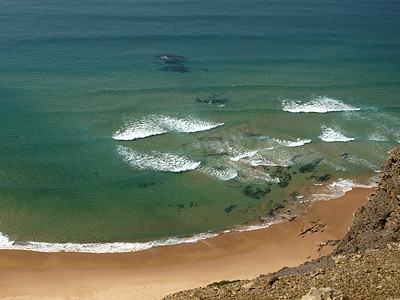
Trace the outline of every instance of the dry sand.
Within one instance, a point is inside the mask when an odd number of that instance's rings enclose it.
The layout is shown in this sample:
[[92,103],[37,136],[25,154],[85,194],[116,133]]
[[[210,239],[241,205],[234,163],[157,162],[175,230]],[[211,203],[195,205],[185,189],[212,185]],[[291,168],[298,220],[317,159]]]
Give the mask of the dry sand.
[[312,204],[305,214],[290,222],[273,225],[266,229],[244,232],[234,232],[192,244],[158,247],[139,252],[119,254],[51,253],[42,253],[23,251],[0,251],[0,299],[160,299],[168,294],[182,290],[206,285],[214,281],[241,279],[249,279],[278,270],[286,266],[295,266],[306,261],[329,253],[334,247],[326,246],[319,250],[319,244],[342,238],[352,223],[354,212],[367,202],[366,196],[371,193],[373,189],[354,189],[341,198],[328,201],[319,201]]

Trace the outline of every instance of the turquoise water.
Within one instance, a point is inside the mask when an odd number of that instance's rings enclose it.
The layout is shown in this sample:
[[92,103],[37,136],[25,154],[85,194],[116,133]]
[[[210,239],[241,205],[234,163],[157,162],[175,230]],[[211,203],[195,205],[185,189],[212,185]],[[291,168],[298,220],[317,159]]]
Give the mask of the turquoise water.
[[368,185],[386,156],[386,152],[400,142],[400,39],[399,2],[395,1],[181,1],[7,1],[0,3],[0,162],[0,244],[1,248],[32,245],[28,242],[55,243],[143,243],[225,230],[258,218],[271,220],[277,209],[294,202],[314,199],[316,187],[321,186],[321,193],[334,193],[361,184]]

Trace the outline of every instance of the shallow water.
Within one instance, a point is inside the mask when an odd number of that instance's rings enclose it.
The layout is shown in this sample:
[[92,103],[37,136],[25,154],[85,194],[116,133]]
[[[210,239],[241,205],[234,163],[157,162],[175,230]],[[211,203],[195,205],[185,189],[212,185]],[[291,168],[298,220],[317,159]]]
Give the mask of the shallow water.
[[25,248],[28,241],[52,243],[146,243],[156,240],[183,241],[175,239],[231,228],[262,216],[271,216],[276,209],[296,201],[311,199],[310,191],[317,185],[328,188],[330,184],[352,179],[350,185],[369,184],[389,150],[400,142],[399,61],[400,38],[399,3],[394,1],[334,1],[187,1],[83,1],[34,2],[19,0],[0,3],[0,63],[0,128],[2,135],[0,142],[0,215],[1,247],[9,247],[13,241]]

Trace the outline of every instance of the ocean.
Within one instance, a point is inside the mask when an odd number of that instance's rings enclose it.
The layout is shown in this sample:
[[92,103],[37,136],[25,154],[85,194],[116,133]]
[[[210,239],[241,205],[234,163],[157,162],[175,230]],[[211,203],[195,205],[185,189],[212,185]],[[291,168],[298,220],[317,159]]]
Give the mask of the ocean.
[[193,242],[231,230],[248,230],[256,219],[258,227],[267,226],[289,206],[308,201],[334,198],[355,187],[373,186],[388,150],[400,143],[400,1],[260,0],[237,1],[183,0],[50,1],[4,0],[0,4],[0,249],[21,249],[44,251],[124,252],[146,249],[154,246]]

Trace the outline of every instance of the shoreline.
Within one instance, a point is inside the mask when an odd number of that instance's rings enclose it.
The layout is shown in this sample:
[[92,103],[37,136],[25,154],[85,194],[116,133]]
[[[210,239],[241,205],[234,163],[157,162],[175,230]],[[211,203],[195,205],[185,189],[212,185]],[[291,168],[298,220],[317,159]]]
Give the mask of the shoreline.
[[274,224],[264,229],[240,232],[234,231],[193,243],[156,247],[137,252],[104,254],[65,252],[53,252],[49,253],[18,250],[0,250],[0,284],[1,296],[14,299],[88,297],[98,299],[114,298],[125,299],[160,299],[168,294],[182,290],[206,285],[214,281],[242,279],[249,279],[287,267],[295,266],[304,262],[330,253],[334,246],[334,241],[342,238],[352,224],[354,212],[367,202],[366,196],[373,192],[375,188],[355,188],[341,197],[327,201],[316,201],[309,204],[305,214],[301,214],[291,221]]
[[75,253],[108,254],[128,253],[144,251],[157,247],[172,246],[177,246],[183,244],[190,244],[199,242],[227,234],[238,232],[242,232],[265,229],[273,225],[290,221],[305,213],[312,203],[319,201],[327,201],[341,197],[351,190],[358,188],[374,188],[375,184],[371,184],[373,178],[371,176],[369,185],[359,183],[355,184],[352,180],[346,179],[340,179],[331,183],[325,187],[318,186],[307,188],[306,193],[308,194],[304,200],[291,203],[279,209],[273,218],[260,216],[243,224],[224,230],[203,232],[185,237],[173,237],[145,242],[118,242],[96,243],[73,243],[39,242],[32,241],[22,242],[15,242],[11,240],[0,231],[0,251],[6,250],[17,251],[29,251],[45,253],[56,253],[60,252]]

